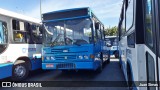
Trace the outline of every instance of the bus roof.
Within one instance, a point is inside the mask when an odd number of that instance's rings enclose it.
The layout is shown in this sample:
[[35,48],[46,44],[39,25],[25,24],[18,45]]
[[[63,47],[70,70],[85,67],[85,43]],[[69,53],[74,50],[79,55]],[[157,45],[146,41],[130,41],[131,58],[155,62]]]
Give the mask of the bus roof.
[[[41,14],[44,15],[49,15],[50,18],[50,14],[52,16],[57,13],[58,13],[58,17],[59,16],[62,16],[60,14],[60,13],[67,12],[80,10],[84,10],[84,9],[88,11],[86,12],[88,12],[85,16],[93,16],[97,19],[99,23],[103,24],[96,16],[93,12],[91,8],[89,7],[79,7],[81,8],[76,8],[66,9],[54,11]],[[84,15],[77,16],[77,13],[76,16],[74,16],[72,17],[79,17],[84,16]],[[45,18],[45,20],[44,21],[50,20]],[[84,13],[82,12],[76,12],[80,14],[80,13]],[[75,12],[71,12],[72,14],[73,15],[74,13]],[[56,18],[54,19],[56,20],[56,19],[59,20],[59,17],[58,19]],[[63,19],[66,18],[65,16]],[[69,17],[69,18],[73,18],[71,17]],[[43,18],[44,20],[44,17]],[[62,18],[63,17],[61,17],[61,18]],[[53,18],[52,19],[53,21]],[[57,17],[56,15],[55,18],[56,16]],[[67,18],[68,18],[68,17],[67,17]]]
[[41,22],[41,20],[30,17],[20,14],[13,12],[0,8],[0,15],[2,15],[14,18],[22,20],[31,22],[40,24]]
[[116,38],[118,36],[105,36],[105,38]]
[[82,7],[80,8],[76,8],[66,9],[53,11],[45,13],[42,14],[48,14],[60,12],[70,11],[83,9],[88,8],[90,7]]

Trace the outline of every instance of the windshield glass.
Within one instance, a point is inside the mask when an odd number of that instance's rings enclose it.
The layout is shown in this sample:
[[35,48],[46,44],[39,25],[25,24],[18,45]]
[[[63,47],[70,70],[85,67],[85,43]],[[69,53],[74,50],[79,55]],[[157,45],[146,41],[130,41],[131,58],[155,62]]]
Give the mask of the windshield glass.
[[7,37],[8,33],[7,35],[7,27],[6,23],[0,21],[0,53],[1,53],[6,49],[7,45],[7,39],[8,41]]
[[70,45],[78,45],[87,44],[91,43],[92,38],[91,35],[92,37],[91,31],[92,31],[91,27],[92,23],[90,19],[89,18],[86,18],[82,19],[77,19],[62,21],[54,22],[50,22],[44,23],[44,27],[45,29],[43,37],[44,36],[43,44],[46,46],[53,46]]
[[106,42],[112,46],[117,46],[117,38],[106,38]]
[[6,27],[4,23],[0,21],[0,44],[6,44],[7,42],[7,32]]

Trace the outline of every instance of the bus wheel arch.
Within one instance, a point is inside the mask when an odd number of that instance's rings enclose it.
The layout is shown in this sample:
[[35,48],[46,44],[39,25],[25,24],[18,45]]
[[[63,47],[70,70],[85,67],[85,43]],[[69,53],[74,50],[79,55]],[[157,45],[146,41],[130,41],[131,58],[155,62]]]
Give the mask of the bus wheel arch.
[[29,60],[27,60],[29,59],[25,57],[21,57],[16,60],[12,69],[12,80],[15,80],[20,81],[25,79],[25,77],[26,79],[28,75],[31,68],[31,64]]
[[17,60],[15,62],[19,60],[21,60],[25,61],[25,62],[27,65],[30,71],[32,68],[31,62],[29,58],[24,56],[25,57],[21,57],[17,58]]

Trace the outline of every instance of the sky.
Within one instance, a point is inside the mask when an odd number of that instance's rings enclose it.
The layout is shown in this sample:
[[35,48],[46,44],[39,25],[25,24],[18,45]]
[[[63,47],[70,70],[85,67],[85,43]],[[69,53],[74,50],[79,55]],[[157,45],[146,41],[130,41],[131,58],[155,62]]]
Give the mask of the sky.
[[[41,0],[41,5],[42,13],[50,12],[58,10],[68,9],[73,8],[86,7],[90,7],[95,14],[105,26],[106,27],[110,27],[117,26],[118,24],[120,13],[122,2],[122,0]],[[0,0],[0,8],[4,9],[18,13],[35,18],[40,19],[40,0]]]

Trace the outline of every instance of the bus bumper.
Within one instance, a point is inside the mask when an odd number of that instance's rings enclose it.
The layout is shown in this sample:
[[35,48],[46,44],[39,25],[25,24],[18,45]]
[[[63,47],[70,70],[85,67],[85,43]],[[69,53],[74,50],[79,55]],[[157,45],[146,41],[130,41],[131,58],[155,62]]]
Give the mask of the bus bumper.
[[6,78],[12,76],[12,69],[13,63],[7,63],[5,64],[0,64],[0,79]]
[[82,69],[95,70],[97,65],[96,64],[95,62],[68,62],[64,63],[42,63],[42,69],[60,69],[58,70],[68,69],[75,70]]

